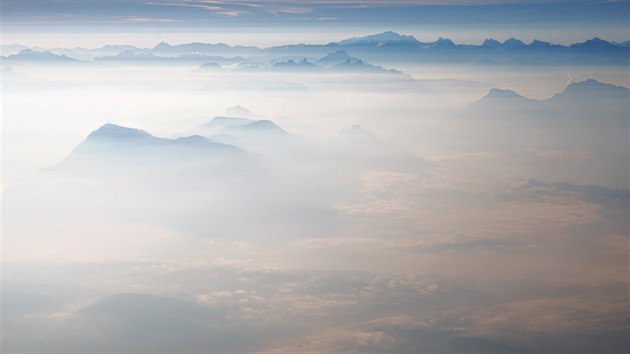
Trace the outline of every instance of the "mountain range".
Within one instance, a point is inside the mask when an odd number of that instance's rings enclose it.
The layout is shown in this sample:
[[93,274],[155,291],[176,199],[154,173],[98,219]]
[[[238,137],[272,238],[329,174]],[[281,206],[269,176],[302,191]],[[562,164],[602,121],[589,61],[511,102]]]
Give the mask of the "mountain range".
[[566,117],[574,120],[578,118],[591,118],[601,120],[607,120],[628,121],[627,113],[630,105],[630,88],[600,82],[593,79],[588,79],[583,81],[569,83],[563,91],[543,100],[539,100],[527,98],[511,90],[493,88],[480,100],[471,104],[469,110],[485,116],[491,116],[497,113],[513,116],[529,115],[531,119],[547,119],[551,117]]
[[511,90],[499,89],[491,89],[483,98],[471,104],[457,116],[463,126],[461,140],[479,145],[474,148],[495,149],[499,147],[506,149],[563,149],[579,151],[588,151],[592,155],[590,168],[605,171],[616,171],[626,176],[628,171],[625,166],[613,161],[627,161],[627,153],[630,140],[628,133],[630,126],[630,89],[597,81],[592,79],[569,83],[564,90],[546,99],[539,100],[525,97]]
[[[330,53],[314,62],[312,62],[305,58],[298,60],[290,59],[282,61],[277,61],[267,66],[253,65],[248,65],[236,68],[238,71],[257,72],[292,72],[315,73],[338,73],[342,72],[353,73],[361,73],[402,74],[402,72],[394,69],[387,69],[380,66],[374,65],[360,59],[349,56],[345,51],[338,51],[334,53]],[[212,63],[202,65],[199,69],[208,69],[215,70],[218,68]]]
[[[224,60],[231,56],[234,63],[237,57],[267,61],[287,56],[302,57],[312,61],[335,53],[339,56],[347,55],[346,59],[358,58],[380,63],[412,62],[423,63],[471,63],[483,65],[513,64],[534,65],[627,65],[630,61],[630,47],[627,42],[616,43],[597,38],[590,39],[583,42],[566,45],[555,44],[537,39],[528,44],[516,38],[510,38],[502,42],[492,39],[487,39],[481,44],[458,44],[447,38],[441,38],[431,42],[423,42],[410,35],[403,35],[390,31],[323,44],[294,44],[262,48],[251,46],[232,46],[222,43],[215,44],[203,43],[189,43],[174,45],[162,42],[151,48],[143,48],[127,45],[109,45],[96,49],[76,48],[56,48],[47,50],[53,54],[83,60],[167,60],[179,62],[192,61],[203,62]],[[3,60],[14,61],[53,58],[41,48],[36,51],[23,45],[15,44],[3,46],[3,52],[15,54],[4,56]]]
[[[3,194],[3,202],[11,208],[5,215],[8,224],[26,217],[39,222],[63,222],[74,219],[79,211],[85,221],[96,220],[103,215],[119,220],[146,221],[186,231],[203,237],[209,235],[240,238],[273,236],[280,237],[313,236],[323,232],[331,232],[337,223],[333,203],[346,198],[353,198],[358,176],[365,170],[421,171],[429,166],[424,160],[404,149],[382,142],[358,125],[329,140],[308,139],[288,132],[270,120],[237,106],[199,126],[197,130],[177,138],[157,137],[143,130],[107,123],[94,130],[60,162],[13,183]],[[252,225],[263,225],[264,230],[252,230]]]

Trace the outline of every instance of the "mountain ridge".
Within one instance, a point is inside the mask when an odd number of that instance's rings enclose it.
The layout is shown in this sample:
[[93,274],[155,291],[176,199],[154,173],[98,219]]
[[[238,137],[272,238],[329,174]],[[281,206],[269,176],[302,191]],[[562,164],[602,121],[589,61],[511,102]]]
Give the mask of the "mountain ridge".
[[[131,54],[135,54],[138,61],[144,55],[152,54],[163,60],[169,59],[178,60],[202,60],[201,56],[230,56],[253,57],[294,56],[306,58],[320,57],[338,52],[353,57],[359,56],[364,60],[374,60],[384,55],[400,55],[399,60],[407,58],[434,61],[476,62],[486,59],[510,59],[503,61],[509,63],[511,59],[515,64],[537,63],[541,62],[591,64],[628,64],[630,51],[629,41],[615,42],[596,37],[579,42],[565,45],[552,43],[537,38],[528,43],[513,37],[507,39],[502,42],[489,37],[480,44],[456,43],[450,39],[441,37],[434,41],[423,42],[410,35],[406,35],[391,31],[387,31],[366,36],[349,38],[323,44],[294,44],[265,47],[231,45],[223,43],[208,43],[196,42],[171,45],[165,42],[161,42],[151,48],[140,48],[125,44],[109,45],[93,49],[78,48],[72,49],[57,48],[49,50],[54,55],[64,55],[71,59],[84,58],[87,52],[95,59],[106,60],[108,56],[114,58],[123,53],[133,59]],[[11,45],[6,47],[32,51],[32,48]],[[19,57],[6,56],[4,58],[18,61]]]
[[550,98],[539,100],[525,97],[512,90],[496,88],[491,88],[485,96],[480,100],[475,103],[480,102],[486,99],[493,99],[497,98],[502,99],[521,99],[542,102],[548,101],[576,93],[591,93],[595,90],[613,90],[619,93],[630,94],[630,88],[606,83],[593,79],[584,79],[586,80],[570,82],[563,91],[555,94]]

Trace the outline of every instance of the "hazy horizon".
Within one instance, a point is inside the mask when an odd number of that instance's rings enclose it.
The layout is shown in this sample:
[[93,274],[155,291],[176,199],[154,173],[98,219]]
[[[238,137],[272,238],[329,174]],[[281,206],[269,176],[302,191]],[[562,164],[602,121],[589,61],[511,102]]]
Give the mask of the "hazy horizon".
[[[510,38],[516,38],[530,44],[533,40],[541,40],[563,45],[579,43],[595,38],[600,38],[613,42],[625,42],[630,40],[630,32],[609,31],[597,33],[565,33],[550,35],[546,31],[535,34],[528,30],[506,33],[489,31],[477,33],[466,32],[456,29],[440,31],[420,31],[409,28],[393,26],[378,26],[380,27],[348,29],[341,35],[338,29],[307,29],[287,31],[281,28],[261,33],[261,28],[228,29],[218,33],[214,32],[200,33],[194,29],[165,33],[154,30],[143,30],[139,32],[100,32],[87,33],[65,32],[52,33],[4,32],[1,45],[20,44],[33,47],[54,48],[73,48],[77,47],[98,48],[107,45],[121,45],[125,44],[148,48],[153,47],[161,42],[166,42],[173,45],[195,42],[210,43],[222,43],[230,45],[255,46],[266,48],[275,46],[297,44],[324,44],[354,37],[360,37],[390,31],[413,36],[422,42],[433,42],[441,38],[448,38],[459,44],[482,44],[485,39],[495,39],[502,42]],[[250,35],[252,31],[257,32],[255,36]]]
[[215,353],[625,353],[630,342],[629,252],[630,236],[630,49],[627,23],[630,1],[393,1],[188,0],[26,1],[2,1],[2,16],[2,352]]
[[441,36],[463,43],[480,43],[487,38],[507,39],[512,36],[528,42],[536,38],[562,44],[574,43],[597,37],[619,42],[630,40],[630,31],[627,26],[627,14],[630,9],[630,4],[627,0],[597,2],[582,0],[572,2],[552,1],[525,2],[508,0],[488,1],[363,1],[307,1],[244,0],[239,2],[178,0],[174,1],[141,1],[137,0],[64,2],[7,0],[2,2],[2,43],[9,44],[25,39],[27,44],[47,47],[100,45],[132,40],[130,44],[143,45],[155,44],[163,40],[178,42],[194,41],[217,42],[226,41],[232,44],[268,46],[286,44],[327,42],[390,30],[411,34],[424,41],[432,41]]

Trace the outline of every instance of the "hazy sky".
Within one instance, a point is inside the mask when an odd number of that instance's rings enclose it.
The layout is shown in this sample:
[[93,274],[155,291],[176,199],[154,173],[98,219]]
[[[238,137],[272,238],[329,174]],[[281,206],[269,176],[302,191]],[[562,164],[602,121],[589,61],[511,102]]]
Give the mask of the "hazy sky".
[[630,39],[629,20],[630,0],[529,1],[507,0],[404,0],[384,1],[327,0],[313,1],[278,0],[249,0],[235,1],[213,0],[5,0],[1,4],[4,43],[22,42],[31,45],[53,46],[92,45],[119,42],[150,46],[161,40],[167,40],[174,43],[194,40],[211,42],[220,41],[237,44],[273,45],[290,42],[324,42],[386,30],[394,30],[414,35],[420,40],[433,40],[440,36],[449,37],[459,42],[477,43],[488,37],[504,39],[514,36],[527,41],[538,38],[559,43],[572,43],[598,36],[609,40],[622,41]]

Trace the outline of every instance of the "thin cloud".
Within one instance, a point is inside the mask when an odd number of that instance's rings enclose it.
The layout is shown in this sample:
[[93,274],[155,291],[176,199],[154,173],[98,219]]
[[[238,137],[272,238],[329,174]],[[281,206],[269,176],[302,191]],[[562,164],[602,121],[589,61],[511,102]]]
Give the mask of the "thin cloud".
[[[236,2],[221,0],[203,0],[199,1],[184,1],[179,3],[165,2],[148,2],[147,4],[155,5],[174,6],[197,7],[215,11],[217,7],[230,7],[239,6],[257,8],[269,8],[267,11],[271,13],[292,13],[301,14],[314,11],[301,6],[305,5],[316,8],[327,7],[378,7],[436,5],[494,5],[524,3],[549,3],[555,1],[545,0],[534,0],[526,2],[521,0],[444,0],[440,1],[436,0],[391,0],[387,1],[381,0],[311,0],[304,1],[286,0],[247,0]],[[604,2],[613,2],[617,0],[602,1]]]
[[250,2],[239,2],[214,0],[202,0],[197,2],[207,4],[213,4],[219,6],[243,6],[245,7],[260,8],[264,6],[261,4]]
[[153,22],[158,23],[168,23],[183,22],[180,20],[165,18],[151,18],[137,17],[133,17],[131,18],[127,18],[126,20],[127,22],[144,23],[149,23]]
[[283,7],[279,8],[273,8],[268,10],[269,13],[276,14],[304,14],[312,12],[313,10],[312,8],[294,7]]
[[237,17],[247,13],[248,12],[242,11],[217,11],[216,14],[218,14],[230,17]]
[[217,11],[224,10],[224,8],[219,6],[206,5],[205,2],[190,2],[171,2],[167,3],[159,2],[147,2],[146,5],[170,6],[179,7],[186,7],[199,8],[204,10],[213,11]]

